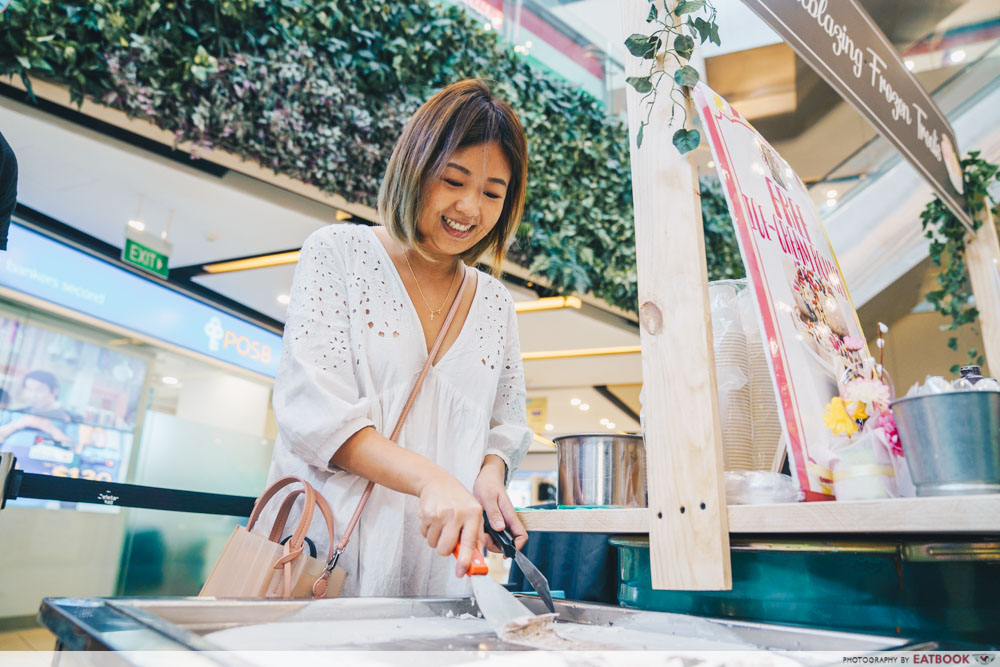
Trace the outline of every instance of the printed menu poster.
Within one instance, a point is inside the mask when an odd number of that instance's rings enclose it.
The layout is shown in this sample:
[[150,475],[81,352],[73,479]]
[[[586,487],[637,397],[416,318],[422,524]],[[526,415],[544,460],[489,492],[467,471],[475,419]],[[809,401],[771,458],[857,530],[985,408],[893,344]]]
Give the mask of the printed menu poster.
[[833,500],[829,448],[833,437],[823,423],[825,405],[837,394],[837,379],[857,357],[845,346],[845,338],[863,339],[860,324],[824,227],[800,178],[738,111],[701,82],[691,92],[702,121],[732,217],[742,257],[760,315],[788,447],[789,465],[807,500]]

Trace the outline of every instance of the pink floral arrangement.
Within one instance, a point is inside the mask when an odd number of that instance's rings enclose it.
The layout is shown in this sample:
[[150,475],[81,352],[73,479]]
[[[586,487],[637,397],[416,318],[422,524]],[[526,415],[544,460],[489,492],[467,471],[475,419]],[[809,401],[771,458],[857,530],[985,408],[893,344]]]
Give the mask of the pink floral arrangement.
[[[885,374],[880,359],[877,363],[874,358],[863,353],[861,361],[844,369],[839,384],[839,395],[833,397],[827,405],[823,417],[824,423],[834,435],[850,436],[862,430],[869,419],[874,418],[871,426],[883,429],[892,446],[894,454],[902,455],[894,418],[888,406],[891,401],[891,390],[885,379]],[[863,338],[848,336],[844,342],[849,349],[857,351],[865,350],[865,342]],[[887,330],[884,324],[879,323],[878,347],[881,352],[884,347],[883,335]]]

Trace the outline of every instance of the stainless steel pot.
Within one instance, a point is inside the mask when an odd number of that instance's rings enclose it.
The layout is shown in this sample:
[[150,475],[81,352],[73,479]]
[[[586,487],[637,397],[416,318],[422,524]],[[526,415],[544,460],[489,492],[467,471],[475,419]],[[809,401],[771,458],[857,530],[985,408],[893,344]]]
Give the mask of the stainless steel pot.
[[609,434],[580,434],[559,437],[554,439],[557,449],[558,471],[558,501],[560,506],[591,507],[647,507],[647,495],[646,461],[642,436],[635,435]]

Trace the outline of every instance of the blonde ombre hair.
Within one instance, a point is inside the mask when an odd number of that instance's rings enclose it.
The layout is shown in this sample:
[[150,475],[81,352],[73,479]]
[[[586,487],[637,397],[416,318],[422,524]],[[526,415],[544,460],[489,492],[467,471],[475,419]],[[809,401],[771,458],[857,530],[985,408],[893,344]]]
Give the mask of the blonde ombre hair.
[[426,200],[427,186],[442,173],[449,158],[456,150],[468,146],[497,142],[509,164],[511,175],[500,217],[491,232],[459,258],[467,264],[473,264],[488,252],[493,275],[499,275],[506,251],[513,239],[523,213],[527,173],[527,146],[523,128],[516,114],[508,104],[496,98],[487,84],[480,79],[470,79],[447,86],[422,105],[408,122],[395,145],[379,190],[377,206],[380,221],[394,238],[420,252],[417,224]]

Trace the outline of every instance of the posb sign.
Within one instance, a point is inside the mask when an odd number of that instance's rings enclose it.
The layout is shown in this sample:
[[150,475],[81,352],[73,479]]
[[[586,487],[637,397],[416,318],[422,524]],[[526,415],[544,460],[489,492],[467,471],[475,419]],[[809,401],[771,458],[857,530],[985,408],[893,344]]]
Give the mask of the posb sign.
[[272,357],[272,351],[270,346],[258,341],[252,340],[248,337],[244,335],[240,335],[232,331],[227,329],[224,333],[222,345],[223,350],[233,349],[240,355],[254,361],[258,361],[264,364],[269,364]]
[[219,317],[212,317],[206,325],[204,331],[209,341],[209,349],[214,352],[227,351],[233,352],[246,359],[266,365],[271,363],[273,355],[271,346],[225,327]]

